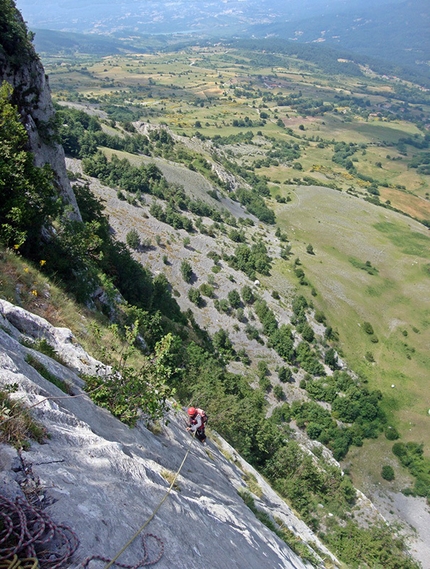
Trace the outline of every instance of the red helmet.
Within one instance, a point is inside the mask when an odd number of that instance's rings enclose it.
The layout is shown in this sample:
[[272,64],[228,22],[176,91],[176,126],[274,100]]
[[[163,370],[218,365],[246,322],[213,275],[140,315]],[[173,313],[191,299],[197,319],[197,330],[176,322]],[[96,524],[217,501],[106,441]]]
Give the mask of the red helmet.
[[197,412],[196,408],[192,407],[188,408],[188,412],[187,410],[189,416],[193,416],[197,414]]

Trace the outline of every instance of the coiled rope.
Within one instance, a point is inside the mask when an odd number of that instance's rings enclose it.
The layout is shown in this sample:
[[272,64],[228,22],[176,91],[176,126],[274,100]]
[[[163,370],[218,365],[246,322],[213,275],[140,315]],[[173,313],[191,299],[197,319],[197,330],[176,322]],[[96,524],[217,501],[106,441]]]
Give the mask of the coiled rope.
[[[192,442],[195,437],[194,432],[182,461],[167,491],[151,515],[119,552],[111,560],[99,555],[94,555],[87,558],[82,564],[85,569],[92,560],[100,560],[107,563],[104,569],[109,569],[112,565],[116,565],[125,569],[136,569],[139,567],[157,564],[163,555],[164,551],[164,544],[162,540],[153,534],[147,533],[142,536],[142,545],[144,552],[144,558],[134,565],[128,565],[120,563],[117,560],[135,540],[152,520],[170,493],[181,471],[190,451]],[[68,557],[60,561],[56,564],[51,564],[41,565],[41,569],[56,569],[62,565],[75,551],[79,545],[79,541],[75,534],[67,526],[59,525],[55,527],[58,533],[66,536],[65,532],[69,532],[76,544]],[[27,407],[27,409],[33,408],[49,400],[56,400],[77,398],[87,395],[92,392],[90,392],[73,395],[57,396],[48,396],[40,401]],[[158,556],[153,560],[149,560],[148,545],[148,538],[151,537],[158,543],[159,549]],[[4,557],[0,548],[0,561],[14,555],[16,552],[10,552],[10,554]],[[0,426],[12,419],[14,417],[9,417],[0,422]],[[1,532],[0,534],[0,547],[2,543]],[[98,386],[93,391],[95,391],[102,386]],[[6,531],[10,525],[7,524]]]
[[79,540],[73,531],[67,526],[63,524],[55,524],[44,511],[38,510],[27,501],[21,498],[17,498],[15,503],[0,494],[0,561],[10,559],[16,555],[27,558],[34,558],[38,560],[41,569],[58,569],[69,560],[76,550],[79,544]]

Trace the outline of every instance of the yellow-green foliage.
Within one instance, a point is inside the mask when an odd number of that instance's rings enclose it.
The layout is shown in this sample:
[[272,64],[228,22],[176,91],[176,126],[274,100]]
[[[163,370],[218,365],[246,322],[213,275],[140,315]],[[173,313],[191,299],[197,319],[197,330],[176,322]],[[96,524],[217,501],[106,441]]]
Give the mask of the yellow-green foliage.
[[162,469],[160,473],[163,478],[168,482],[170,486],[177,491],[181,490],[179,485],[177,483],[175,477],[176,477],[176,473],[166,469]]
[[[172,334],[168,334],[156,345],[154,356],[141,356],[135,347],[139,326],[137,321],[133,327],[126,328],[125,336],[121,336],[118,326],[114,325],[110,327],[113,334],[113,343],[108,346],[104,345],[101,349],[104,363],[111,365],[112,371],[103,376],[86,376],[86,390],[95,403],[110,410],[117,417],[130,426],[134,426],[140,417],[154,420],[162,417],[167,407],[167,400],[173,393],[167,382],[173,372],[172,368],[166,363],[169,356],[169,351],[175,343],[175,339]],[[101,342],[102,336],[98,330],[99,338]]]
[[245,482],[252,493],[259,498],[263,495],[262,490],[260,486],[259,486],[256,478],[255,475],[250,472],[245,472],[243,476]]

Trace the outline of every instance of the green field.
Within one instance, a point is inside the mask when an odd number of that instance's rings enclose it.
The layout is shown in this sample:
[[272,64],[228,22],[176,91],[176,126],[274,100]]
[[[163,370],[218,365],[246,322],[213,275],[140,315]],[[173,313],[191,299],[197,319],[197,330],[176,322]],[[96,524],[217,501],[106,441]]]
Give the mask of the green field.
[[[430,280],[429,265],[430,237],[427,230],[417,223],[392,212],[382,212],[376,207],[357,198],[328,189],[296,187],[292,204],[277,207],[277,222],[288,234],[293,244],[294,254],[299,257],[306,275],[318,293],[313,303],[327,315],[331,325],[339,331],[342,352],[353,369],[388,396],[387,411],[407,439],[429,442],[428,434],[430,401],[427,384],[430,359],[428,348],[430,333]],[[365,265],[367,261],[377,269],[377,274],[370,274],[351,263],[351,258],[358,259]],[[374,344],[361,327],[366,321],[371,323],[379,342]],[[305,249],[311,242],[316,255],[309,255]],[[364,355],[370,351],[376,362],[369,362]]]

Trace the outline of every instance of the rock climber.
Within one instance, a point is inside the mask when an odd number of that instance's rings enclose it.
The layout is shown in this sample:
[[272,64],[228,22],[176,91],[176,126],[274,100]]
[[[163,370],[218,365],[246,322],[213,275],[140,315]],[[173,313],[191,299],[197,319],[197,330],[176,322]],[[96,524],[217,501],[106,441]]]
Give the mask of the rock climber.
[[188,414],[189,422],[187,427],[187,431],[193,432],[198,440],[204,444],[206,442],[205,427],[208,419],[206,413],[201,409],[193,407],[189,407],[187,412]]

